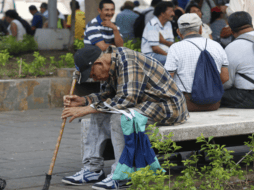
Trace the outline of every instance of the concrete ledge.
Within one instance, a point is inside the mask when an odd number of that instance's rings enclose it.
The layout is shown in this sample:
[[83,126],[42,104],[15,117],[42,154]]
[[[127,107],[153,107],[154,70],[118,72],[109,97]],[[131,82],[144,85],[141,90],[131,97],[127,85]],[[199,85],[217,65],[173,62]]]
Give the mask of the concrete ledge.
[[181,141],[194,140],[201,135],[202,132],[205,137],[213,136],[216,137],[223,137],[239,135],[250,134],[254,133],[254,109],[241,109],[223,108],[218,109],[220,110],[209,112],[191,112],[189,120],[185,123],[177,126],[167,126],[169,127],[162,126],[158,129],[162,135],[168,135],[171,131],[175,136],[171,139],[177,142],[177,141]]
[[[201,135],[202,132],[205,137],[215,136],[213,137],[224,137],[241,135],[250,134],[254,133],[254,109],[239,109],[225,108],[221,108],[217,111],[205,112],[191,112],[189,120],[186,123],[174,126],[159,126],[159,131],[163,136],[168,135],[171,131],[174,135],[171,140],[178,141],[185,141],[194,140]],[[82,138],[86,138],[87,134],[86,135],[87,130],[86,128],[88,123],[89,123],[88,119],[83,119],[81,123],[81,130]]]
[[63,107],[62,97],[67,94],[69,94],[70,89],[72,80],[72,78],[43,78],[39,79],[36,79],[0,80],[0,111],[26,110],[30,109]]
[[77,69],[73,68],[60,68],[62,69],[57,69],[57,76],[60,77],[67,78],[65,77],[72,78],[73,74],[73,72]]

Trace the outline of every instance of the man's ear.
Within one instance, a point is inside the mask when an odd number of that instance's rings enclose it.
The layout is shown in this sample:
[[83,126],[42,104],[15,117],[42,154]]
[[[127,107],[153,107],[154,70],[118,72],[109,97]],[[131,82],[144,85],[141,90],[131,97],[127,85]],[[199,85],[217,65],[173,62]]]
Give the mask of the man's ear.
[[199,30],[199,34],[202,35],[202,25],[201,25]]
[[181,37],[179,38],[183,39],[183,37],[181,33],[180,32],[179,27],[176,32],[177,32],[177,34]]
[[101,13],[101,9],[99,7],[97,10],[99,13],[100,15]]

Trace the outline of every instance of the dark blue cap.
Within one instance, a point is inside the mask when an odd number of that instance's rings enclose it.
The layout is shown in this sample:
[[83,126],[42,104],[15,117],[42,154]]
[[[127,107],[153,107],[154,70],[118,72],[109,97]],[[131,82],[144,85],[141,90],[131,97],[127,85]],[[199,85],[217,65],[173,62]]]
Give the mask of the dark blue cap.
[[86,82],[90,75],[91,69],[93,64],[100,56],[102,52],[102,50],[97,46],[86,44],[85,43],[85,47],[81,49],[80,49],[75,53],[74,58],[76,68],[80,71],[81,75],[80,83]]

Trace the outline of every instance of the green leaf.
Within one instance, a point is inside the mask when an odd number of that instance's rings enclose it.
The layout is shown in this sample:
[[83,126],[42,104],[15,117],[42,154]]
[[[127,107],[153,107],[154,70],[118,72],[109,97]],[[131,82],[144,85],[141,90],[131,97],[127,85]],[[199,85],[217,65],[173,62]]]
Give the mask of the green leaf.
[[213,136],[210,136],[208,140],[209,143],[213,138]]

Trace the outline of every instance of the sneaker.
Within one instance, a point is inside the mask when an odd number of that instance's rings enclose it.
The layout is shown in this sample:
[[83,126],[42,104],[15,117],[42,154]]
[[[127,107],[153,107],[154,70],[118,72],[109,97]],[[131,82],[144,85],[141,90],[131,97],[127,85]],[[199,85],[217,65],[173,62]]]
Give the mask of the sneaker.
[[124,189],[130,187],[130,185],[125,184],[130,180],[126,180],[118,181],[112,179],[113,175],[114,174],[109,174],[106,179],[105,179],[100,182],[96,183],[91,187],[94,189],[101,190],[118,189]]
[[90,172],[88,169],[82,168],[81,171],[76,173],[75,175],[71,176],[64,177],[62,180],[63,183],[74,185],[81,185],[85,183],[96,182],[96,181],[100,181],[105,178],[105,175],[103,170],[102,170],[98,173],[94,172]]

